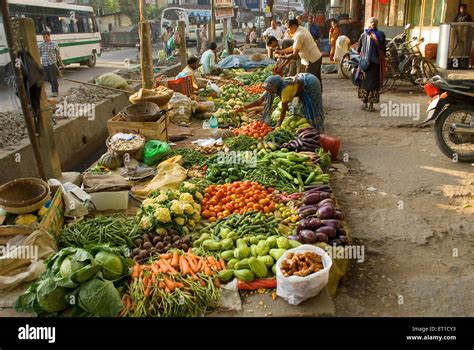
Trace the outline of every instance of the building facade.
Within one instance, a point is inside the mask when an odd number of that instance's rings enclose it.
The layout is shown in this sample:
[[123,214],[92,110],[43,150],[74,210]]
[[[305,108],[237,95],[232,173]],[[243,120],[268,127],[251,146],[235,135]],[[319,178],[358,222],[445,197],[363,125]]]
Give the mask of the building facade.
[[458,12],[459,6],[462,3],[468,4],[468,13],[474,14],[474,0],[376,0],[366,0],[365,7],[365,18],[377,17],[379,21],[379,27],[386,32],[389,37],[397,34],[402,31],[406,24],[411,24],[412,28],[411,35],[425,39],[422,48],[428,43],[438,43],[439,39],[439,28],[440,24],[453,22]]

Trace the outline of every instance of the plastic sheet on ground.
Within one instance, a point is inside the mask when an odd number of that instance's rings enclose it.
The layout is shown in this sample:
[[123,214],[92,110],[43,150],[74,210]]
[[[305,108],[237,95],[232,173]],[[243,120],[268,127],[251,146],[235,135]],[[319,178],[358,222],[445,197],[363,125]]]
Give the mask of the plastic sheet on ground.
[[264,67],[275,64],[275,60],[268,58],[258,62],[252,61],[248,55],[232,55],[225,58],[218,63],[218,66],[223,69],[242,68],[247,69],[251,69],[260,67]]

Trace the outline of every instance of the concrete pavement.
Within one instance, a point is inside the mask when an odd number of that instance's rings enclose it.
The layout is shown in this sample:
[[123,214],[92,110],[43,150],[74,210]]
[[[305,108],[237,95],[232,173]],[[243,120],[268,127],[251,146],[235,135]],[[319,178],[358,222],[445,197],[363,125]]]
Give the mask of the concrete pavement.
[[[134,48],[126,48],[117,50],[105,52],[99,57],[97,59],[97,64],[93,69],[86,66],[81,66],[78,64],[74,64],[67,66],[64,72],[64,77],[72,79],[86,82],[93,79],[97,76],[118,69],[127,67],[126,59],[136,59],[138,51]],[[13,91],[8,88],[5,84],[0,84],[0,111],[20,110],[21,108],[18,100]],[[60,80],[60,94],[63,94],[72,88],[81,86],[79,84],[63,80]],[[49,96],[51,92],[49,83],[46,83],[46,90]]]

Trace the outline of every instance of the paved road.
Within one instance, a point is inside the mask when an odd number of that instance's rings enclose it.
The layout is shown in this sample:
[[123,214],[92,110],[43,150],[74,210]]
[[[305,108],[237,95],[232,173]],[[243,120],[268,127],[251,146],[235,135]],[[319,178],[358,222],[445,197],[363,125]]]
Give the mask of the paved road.
[[[65,77],[72,79],[86,82],[94,78],[99,75],[121,68],[125,68],[125,59],[136,59],[137,51],[135,48],[127,48],[113,51],[105,52],[97,59],[96,67],[91,68],[77,64],[73,64],[66,67],[65,72]],[[5,84],[0,84],[0,111],[8,111],[20,108],[18,100]],[[60,93],[63,93],[74,87],[78,87],[78,84],[63,80],[64,81],[60,81]],[[50,93],[50,84],[46,82],[48,95]],[[17,107],[15,103],[18,103]]]

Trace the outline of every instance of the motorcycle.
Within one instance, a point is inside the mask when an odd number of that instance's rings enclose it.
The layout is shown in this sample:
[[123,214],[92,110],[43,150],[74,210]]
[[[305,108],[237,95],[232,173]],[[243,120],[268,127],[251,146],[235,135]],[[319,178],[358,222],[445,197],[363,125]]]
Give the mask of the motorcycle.
[[424,86],[425,93],[431,98],[427,111],[427,118],[421,125],[435,120],[434,128],[437,145],[444,154],[456,162],[474,162],[474,80],[452,80],[449,83],[438,75],[430,79],[424,79],[421,81]]
[[340,70],[343,76],[348,79],[352,77],[352,75],[357,68],[359,64],[360,60],[360,56],[356,48],[357,48],[357,44],[353,44],[347,53],[345,53],[339,64],[340,66]]

